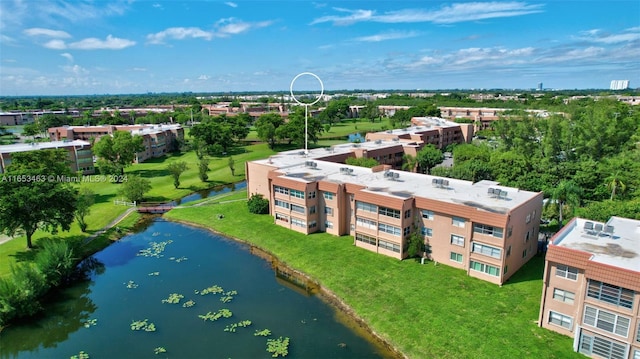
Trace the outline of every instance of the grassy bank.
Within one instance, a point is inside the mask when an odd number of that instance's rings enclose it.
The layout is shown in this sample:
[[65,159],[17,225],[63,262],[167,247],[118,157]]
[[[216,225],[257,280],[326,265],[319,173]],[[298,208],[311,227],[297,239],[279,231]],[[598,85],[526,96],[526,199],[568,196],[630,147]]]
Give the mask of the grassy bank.
[[[426,264],[422,265],[413,260],[399,261],[354,247],[350,236],[337,237],[322,233],[305,236],[273,224],[273,218],[267,215],[253,215],[249,213],[245,202],[229,200],[246,197],[246,192],[239,192],[217,203],[213,202],[201,206],[173,210],[164,216],[169,219],[183,221],[205,226],[256,245],[272,253],[285,263],[308,274],[322,285],[332,291],[354,309],[355,313],[369,324],[373,330],[410,358],[578,358],[583,357],[572,351],[572,339],[538,327],[535,322],[538,316],[542,279],[543,257],[535,257],[506,284],[501,287],[467,276],[463,271],[443,265]],[[217,219],[219,214],[225,215],[223,219]]]

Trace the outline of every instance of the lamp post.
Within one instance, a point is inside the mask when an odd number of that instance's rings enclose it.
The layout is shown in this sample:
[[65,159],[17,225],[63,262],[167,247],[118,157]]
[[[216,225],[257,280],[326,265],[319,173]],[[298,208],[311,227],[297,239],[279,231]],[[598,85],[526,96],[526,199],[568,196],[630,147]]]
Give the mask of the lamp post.
[[[308,107],[313,105],[317,103],[322,97],[324,93],[324,86],[322,80],[318,76],[313,73],[309,72],[304,72],[299,74],[294,77],[290,84],[290,92],[291,96],[295,102],[305,107],[305,158],[308,154]],[[313,102],[309,103],[304,103],[298,100],[295,96],[293,92],[293,87],[296,80],[302,76],[306,75],[312,76],[317,79],[321,87],[321,91],[317,98]]]

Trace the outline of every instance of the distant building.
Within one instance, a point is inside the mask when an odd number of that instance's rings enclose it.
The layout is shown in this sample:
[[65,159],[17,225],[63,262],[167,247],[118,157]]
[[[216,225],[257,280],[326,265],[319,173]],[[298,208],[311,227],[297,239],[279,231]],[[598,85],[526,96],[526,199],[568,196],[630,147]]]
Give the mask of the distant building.
[[[426,248],[422,255],[439,263],[462,269],[469,275],[496,284],[502,284],[536,254],[543,193],[530,192],[502,186],[492,181],[473,182],[394,170],[402,165],[403,148],[411,144],[398,141],[378,139],[361,143],[336,145],[326,149],[312,149],[306,156],[304,150],[282,152],[263,160],[250,161],[245,164],[248,193],[262,195],[269,200],[271,214],[275,224],[305,234],[323,231],[337,236],[350,235],[354,246],[377,253],[399,259],[407,258],[408,244],[407,239],[417,230]],[[344,165],[345,160],[350,157],[376,158],[381,165],[371,168]]]
[[61,141],[47,142],[25,143],[6,145],[0,145],[0,173],[4,173],[6,169],[11,163],[11,157],[12,153],[55,149],[65,149],[68,153],[68,157],[70,169],[74,172],[81,172],[84,174],[93,174],[95,171],[93,160],[93,156],[90,142],[79,140],[72,141]]
[[610,90],[624,90],[629,88],[629,80],[612,80],[610,84]]
[[543,89],[543,83],[541,82],[539,83],[538,83],[537,87],[537,91],[542,91]]
[[605,223],[575,217],[551,239],[546,256],[539,320],[540,326],[574,338],[573,350],[595,358],[622,359],[640,359],[640,221],[618,217],[612,217]]

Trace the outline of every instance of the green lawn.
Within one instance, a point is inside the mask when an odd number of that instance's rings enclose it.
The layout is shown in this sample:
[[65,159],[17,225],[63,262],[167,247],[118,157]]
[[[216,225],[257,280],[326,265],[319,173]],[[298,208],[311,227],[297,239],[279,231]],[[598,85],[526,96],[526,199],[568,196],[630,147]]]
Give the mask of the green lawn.
[[[328,138],[345,137],[353,133],[365,131],[368,132],[374,132],[381,131],[387,128],[390,128],[389,119],[384,119],[381,121],[377,120],[373,123],[368,120],[354,119],[345,119],[339,123],[332,125],[328,133],[323,131],[320,135],[320,138]],[[245,141],[260,141],[257,135],[255,128],[252,128]]]
[[[463,271],[430,262],[424,265],[412,260],[400,261],[354,247],[352,237],[337,237],[322,233],[306,236],[273,224],[273,218],[268,215],[253,215],[249,213],[245,202],[224,202],[236,198],[246,198],[246,191],[241,191],[217,203],[172,210],[164,216],[169,219],[184,221],[206,226],[215,230],[256,245],[272,253],[289,266],[301,270],[342,299],[379,334],[410,358],[579,358],[583,356],[572,351],[572,339],[538,327],[535,323],[538,317],[544,260],[539,256],[534,258],[502,287],[469,277]],[[218,219],[217,214],[224,214],[224,219]]]

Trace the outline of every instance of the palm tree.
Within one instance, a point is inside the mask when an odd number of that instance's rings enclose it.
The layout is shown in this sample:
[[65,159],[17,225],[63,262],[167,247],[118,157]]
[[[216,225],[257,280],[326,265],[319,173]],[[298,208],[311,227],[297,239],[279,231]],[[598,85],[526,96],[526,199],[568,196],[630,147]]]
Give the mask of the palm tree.
[[574,182],[570,180],[561,180],[555,188],[551,190],[551,197],[545,206],[553,206],[557,205],[559,216],[559,224],[562,225],[563,221],[563,207],[567,207],[568,209],[572,209],[576,207],[580,204],[581,197],[583,190]]
[[404,155],[403,156],[403,162],[402,169],[406,171],[413,172],[416,170],[417,162],[417,158],[411,155],[407,154],[406,154]]
[[620,179],[621,175],[620,171],[616,171],[616,172],[612,174],[606,179],[607,183],[606,184],[607,188],[611,190],[611,195],[610,200],[613,200],[616,194],[616,190],[619,188],[621,193],[625,191],[626,189],[626,184]]

